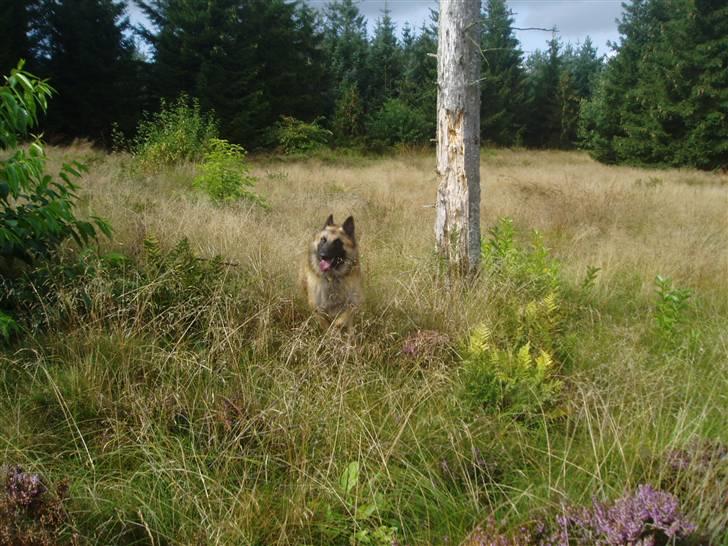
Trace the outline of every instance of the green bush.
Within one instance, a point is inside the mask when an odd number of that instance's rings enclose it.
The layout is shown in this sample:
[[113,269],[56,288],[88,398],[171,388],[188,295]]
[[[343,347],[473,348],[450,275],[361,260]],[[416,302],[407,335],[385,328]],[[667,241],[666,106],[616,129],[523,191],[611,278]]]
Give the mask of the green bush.
[[[91,217],[91,222],[78,219],[74,209],[78,199],[76,186],[70,177],[78,177],[85,167],[78,162],[64,163],[56,181],[45,172],[46,158],[43,142],[35,136],[25,148],[20,144],[29,137],[29,132],[37,123],[39,113],[47,111],[48,101],[53,91],[49,85],[23,70],[22,60],[0,88],[0,149],[9,155],[0,159],[0,271],[7,275],[16,259],[29,263],[48,256],[66,239],[71,238],[81,246],[95,238],[98,230],[109,236],[111,231],[107,223],[96,217]],[[16,326],[9,314],[0,311],[0,336],[7,337]],[[4,299],[0,293],[0,303]]]
[[389,99],[384,104],[381,109],[372,115],[367,124],[367,131],[371,144],[375,146],[392,146],[398,144],[425,144],[429,142],[429,138],[434,135],[434,124],[424,113],[410,106],[400,99]]
[[137,132],[130,145],[130,149],[139,164],[143,169],[155,172],[167,166],[186,161],[197,161],[201,159],[211,140],[218,135],[217,123],[213,115],[203,113],[197,99],[189,99],[186,95],[182,95],[170,104],[162,98],[159,112],[150,115],[146,113],[143,120],[138,124]]
[[218,203],[246,200],[264,206],[264,200],[250,190],[255,186],[255,178],[249,173],[249,169],[245,160],[245,150],[240,146],[221,139],[213,138],[208,141],[208,149],[200,166],[201,174],[194,179],[194,186],[202,190]]
[[285,154],[293,154],[306,153],[311,151],[328,145],[332,132],[322,127],[318,124],[319,120],[315,120],[310,124],[289,116],[282,116],[281,120],[277,122],[274,131],[274,138],[277,143]]

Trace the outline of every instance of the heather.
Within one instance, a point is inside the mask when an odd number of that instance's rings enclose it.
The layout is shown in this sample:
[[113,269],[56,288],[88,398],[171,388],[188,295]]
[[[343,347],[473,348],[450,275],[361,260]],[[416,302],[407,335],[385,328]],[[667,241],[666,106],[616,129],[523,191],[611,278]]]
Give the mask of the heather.
[[[728,487],[726,414],[728,333],[726,176],[690,170],[652,170],[600,165],[579,152],[483,150],[483,271],[468,282],[447,278],[433,252],[434,159],[428,151],[405,150],[387,157],[313,150],[308,157],[246,155],[246,172],[265,207],[250,199],[220,200],[198,188],[204,164],[183,161],[157,169],[141,170],[133,154],[104,154],[81,144],[48,150],[48,171],[76,158],[89,168],[78,181],[79,215],[105,217],[115,233],[80,251],[68,242],[51,258],[2,277],[2,308],[17,324],[0,351],[0,543],[16,544],[723,544],[728,538],[725,492]],[[367,300],[351,344],[318,329],[296,287],[296,258],[307,237],[329,215],[354,214],[360,234]]]

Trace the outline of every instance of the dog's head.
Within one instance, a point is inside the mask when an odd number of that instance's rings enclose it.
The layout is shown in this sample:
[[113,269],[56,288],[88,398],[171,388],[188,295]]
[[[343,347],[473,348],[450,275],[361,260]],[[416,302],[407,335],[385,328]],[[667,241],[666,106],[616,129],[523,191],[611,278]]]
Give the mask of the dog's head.
[[354,220],[352,216],[348,217],[341,226],[334,223],[333,215],[329,215],[322,229],[314,238],[311,244],[310,253],[311,266],[320,274],[337,277],[346,276],[358,262],[358,253],[355,232]]

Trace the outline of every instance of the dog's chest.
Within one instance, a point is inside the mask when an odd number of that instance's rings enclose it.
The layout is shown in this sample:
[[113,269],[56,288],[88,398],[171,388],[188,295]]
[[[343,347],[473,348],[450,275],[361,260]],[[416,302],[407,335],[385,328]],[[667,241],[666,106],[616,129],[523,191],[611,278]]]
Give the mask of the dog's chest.
[[334,278],[324,278],[317,284],[315,298],[317,307],[328,312],[336,312],[340,310],[348,304],[348,299],[347,288],[345,284],[342,280]]

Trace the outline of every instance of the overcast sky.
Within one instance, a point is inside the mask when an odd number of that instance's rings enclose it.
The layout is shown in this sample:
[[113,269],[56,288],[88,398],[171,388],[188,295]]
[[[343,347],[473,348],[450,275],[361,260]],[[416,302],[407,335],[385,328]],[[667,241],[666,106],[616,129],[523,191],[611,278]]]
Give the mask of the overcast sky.
[[[556,26],[564,42],[582,42],[588,34],[601,53],[607,53],[607,40],[616,41],[618,37],[616,20],[622,13],[621,0],[508,0],[509,7],[514,12],[515,20],[514,26],[523,28],[530,27],[550,28]],[[386,0],[387,5],[399,29],[407,21],[417,28],[424,21],[428,21],[431,8],[437,9],[439,2],[435,0]],[[544,49],[551,33],[535,31],[517,31],[517,36],[526,54],[536,49]],[[360,11],[369,19],[369,29],[373,29],[376,19],[382,15],[385,5],[385,0],[359,0]],[[322,8],[329,0],[307,0],[309,4]]]
[[[622,11],[621,0],[508,0],[508,5],[515,14],[515,27],[534,27],[549,28],[556,26],[564,42],[582,42],[588,34],[601,53],[608,53],[607,40],[616,41],[618,36],[616,19],[620,17]],[[382,15],[386,3],[399,30],[406,21],[416,27],[429,20],[430,9],[438,7],[438,0],[359,0],[359,9],[368,18],[370,31],[373,29],[376,19]],[[517,36],[524,51],[528,53],[536,49],[545,49],[550,33],[538,31],[517,31]],[[135,23],[140,22],[141,14],[131,1],[131,20]],[[310,5],[321,9],[330,0],[306,0]]]

